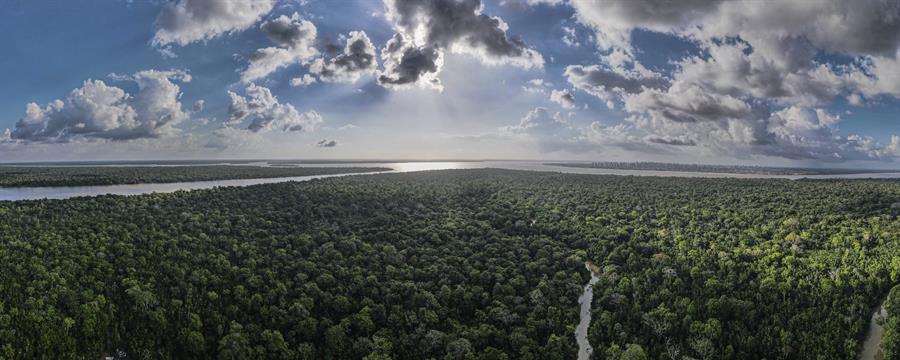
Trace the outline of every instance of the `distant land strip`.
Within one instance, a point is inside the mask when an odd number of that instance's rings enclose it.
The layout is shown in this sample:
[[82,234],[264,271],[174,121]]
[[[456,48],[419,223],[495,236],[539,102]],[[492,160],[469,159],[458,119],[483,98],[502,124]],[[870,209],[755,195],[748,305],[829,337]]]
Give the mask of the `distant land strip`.
[[802,168],[732,165],[714,165],[649,162],[575,162],[571,163],[548,163],[544,165],[579,168],[588,168],[622,170],[690,172],[720,173],[765,175],[830,175],[876,173],[891,173],[900,172],[900,169],[891,170],[879,169],[850,169],[828,168]]
[[209,165],[205,166],[65,166],[58,167],[46,166],[0,166],[0,187],[41,187],[80,186],[183,182],[267,178],[363,173],[389,171],[393,169],[382,167],[271,167],[249,166]]

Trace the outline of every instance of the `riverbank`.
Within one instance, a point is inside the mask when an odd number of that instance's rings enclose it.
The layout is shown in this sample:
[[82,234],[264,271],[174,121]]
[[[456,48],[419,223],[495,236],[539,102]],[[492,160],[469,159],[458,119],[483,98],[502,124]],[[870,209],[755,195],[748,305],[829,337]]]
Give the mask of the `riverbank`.
[[591,318],[591,309],[593,297],[593,286],[599,281],[598,272],[599,268],[590,261],[585,261],[585,267],[590,273],[590,279],[584,287],[584,291],[578,300],[580,307],[580,320],[575,331],[575,337],[579,348],[578,355],[578,360],[590,360],[593,349],[589,342],[588,335]]
[[888,317],[887,306],[891,298],[890,293],[874,312],[872,316],[867,334],[862,346],[862,352],[860,353],[859,360],[885,360],[885,355],[881,344],[884,340],[885,330],[885,323]]
[[88,166],[74,167],[0,166],[0,187],[61,187],[170,183],[229,180],[275,178],[338,174],[384,172],[393,170],[387,167],[276,167],[221,165],[196,165],[194,166]]

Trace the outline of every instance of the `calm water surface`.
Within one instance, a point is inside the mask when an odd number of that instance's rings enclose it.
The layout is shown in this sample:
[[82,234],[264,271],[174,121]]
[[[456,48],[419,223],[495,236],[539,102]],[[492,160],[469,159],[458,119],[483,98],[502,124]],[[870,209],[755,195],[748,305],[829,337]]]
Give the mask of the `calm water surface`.
[[[516,170],[543,171],[566,173],[608,175],[657,176],[722,178],[773,178],[796,179],[802,177],[794,176],[685,172],[599,169],[552,166],[536,161],[473,161],[471,162],[383,162],[361,163],[312,163],[294,164],[300,167],[317,167],[378,166],[392,168],[394,172],[406,172],[431,170],[496,168]],[[133,195],[162,192],[203,189],[226,186],[242,186],[290,181],[305,181],[313,179],[362,174],[341,174],[337,175],[325,175],[273,178],[165,183],[63,187],[34,187],[0,188],[0,200],[62,199],[81,196],[94,196],[107,194],[124,195]],[[804,176],[813,179],[836,178],[842,179],[863,178],[900,178],[900,173],[878,173],[874,174],[828,175]],[[243,163],[239,165],[270,166],[264,162],[258,163]],[[157,166],[153,165],[142,164],[142,166]],[[115,165],[124,166],[128,164]]]
[[585,266],[590,273],[591,278],[585,286],[582,294],[578,300],[580,307],[580,320],[575,331],[575,337],[579,348],[577,360],[589,360],[593,351],[588,339],[588,332],[591,319],[591,310],[593,295],[593,287],[600,280],[587,262]]
[[884,327],[879,322],[887,317],[887,313],[883,302],[872,316],[866,338],[863,344],[862,351],[859,358],[861,360],[883,360],[884,356],[881,348],[881,344],[884,333]]
[[165,193],[186,190],[208,189],[218,187],[241,186],[292,181],[305,181],[324,178],[379,173],[374,172],[370,173],[351,174],[336,174],[290,177],[204,181],[163,183],[131,184],[92,186],[46,187],[34,187],[0,188],[0,200],[63,199],[82,196],[94,196],[111,194],[118,195],[135,195],[153,193]]

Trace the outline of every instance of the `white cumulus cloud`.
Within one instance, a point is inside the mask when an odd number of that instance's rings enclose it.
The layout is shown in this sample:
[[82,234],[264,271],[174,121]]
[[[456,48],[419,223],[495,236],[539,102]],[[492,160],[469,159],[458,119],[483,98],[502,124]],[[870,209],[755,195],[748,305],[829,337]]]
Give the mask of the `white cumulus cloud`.
[[311,132],[317,130],[323,120],[321,116],[314,110],[303,113],[298,112],[293,105],[280,102],[271,92],[268,88],[251,84],[245,90],[246,96],[242,96],[230,91],[228,93],[231,99],[228,111],[229,118],[225,125],[234,126],[249,121],[246,129],[252,132],[261,132],[277,130],[289,132],[299,131],[304,132]]
[[246,30],[272,10],[275,0],[177,0],[166,5],[156,19],[157,30],[152,40],[153,45],[162,48],[169,44],[175,44],[183,46],[193,42],[209,40],[221,35]]
[[9,139],[30,142],[65,142],[80,139],[128,140],[142,138],[154,138],[168,136],[177,132],[175,125],[189,118],[189,111],[184,111],[179,100],[181,93],[178,82],[188,82],[192,79],[186,72],[174,70],[170,71],[145,70],[120,79],[137,82],[138,92],[133,95],[118,87],[109,85],[101,80],[86,80],[80,88],[72,90],[64,99],[57,99],[44,106],[33,103],[27,104],[25,116],[15,123],[15,128],[9,132]]
[[260,28],[276,46],[258,49],[248,57],[249,64],[241,73],[242,82],[247,83],[263,78],[280,69],[293,64],[309,62],[313,57],[317,56],[318,52],[314,46],[317,34],[317,29],[313,23],[307,20],[301,19],[298,13],[294,13],[290,18],[284,15],[261,24]]

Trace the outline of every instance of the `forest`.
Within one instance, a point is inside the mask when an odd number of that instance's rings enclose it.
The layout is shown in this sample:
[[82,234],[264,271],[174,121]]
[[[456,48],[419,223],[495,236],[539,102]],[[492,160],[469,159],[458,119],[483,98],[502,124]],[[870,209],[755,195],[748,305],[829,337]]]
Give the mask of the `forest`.
[[53,186],[76,186],[179,182],[242,179],[287,177],[389,171],[392,169],[379,167],[264,167],[249,165],[179,165],[177,166],[0,166],[0,187]]
[[596,359],[846,359],[857,357],[872,313],[886,299],[889,313],[883,347],[894,355],[900,345],[897,288],[900,276],[900,183],[895,180],[809,181],[602,176],[477,169],[370,175],[162,194],[0,202],[0,359],[94,359],[104,356],[133,359],[574,359],[577,349],[573,333],[578,320],[578,296],[590,276],[584,265],[589,260],[599,268],[589,335]]
[[900,358],[900,284],[891,289],[891,290],[884,306],[887,313],[887,317],[884,324],[883,345],[880,349],[883,351],[884,359],[896,359]]

